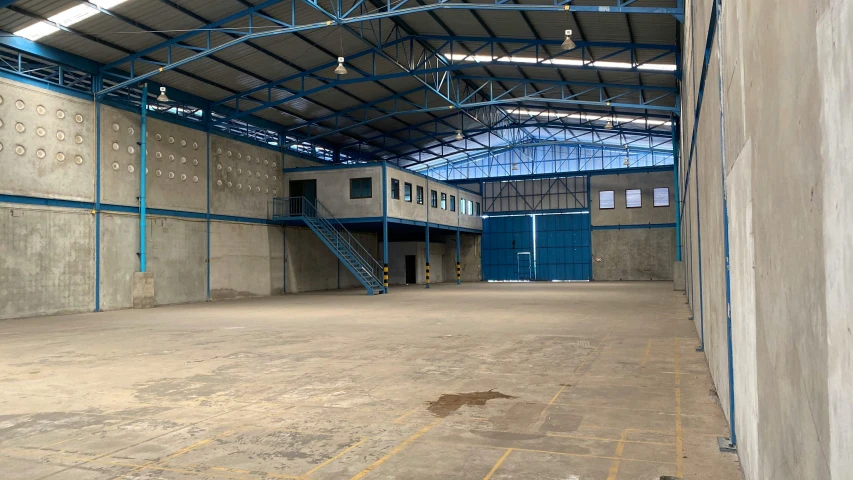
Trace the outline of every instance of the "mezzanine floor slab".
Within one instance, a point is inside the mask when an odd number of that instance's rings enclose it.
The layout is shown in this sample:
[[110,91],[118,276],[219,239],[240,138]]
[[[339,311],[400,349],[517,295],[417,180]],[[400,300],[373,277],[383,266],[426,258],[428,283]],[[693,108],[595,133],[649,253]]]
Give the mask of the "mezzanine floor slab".
[[728,433],[703,355],[694,351],[697,340],[682,294],[664,283],[532,284],[441,284],[427,291],[420,287],[394,288],[389,296],[369,297],[357,290],[165,307],[147,310],[0,321],[0,479],[486,479],[657,480],[663,476],[716,480],[741,479],[736,456],[717,452],[716,436]]

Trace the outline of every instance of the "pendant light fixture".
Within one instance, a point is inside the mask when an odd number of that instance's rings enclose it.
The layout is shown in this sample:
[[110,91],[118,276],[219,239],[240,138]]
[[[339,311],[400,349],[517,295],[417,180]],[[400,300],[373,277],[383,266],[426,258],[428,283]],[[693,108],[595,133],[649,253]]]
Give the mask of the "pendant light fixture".
[[166,94],[166,87],[161,86],[160,89],[160,93],[157,98],[157,101],[164,103],[169,102],[170,100]]
[[561,46],[563,50],[572,50],[576,48],[575,42],[571,39],[572,31],[571,29],[565,29],[565,39]]
[[334,71],[335,75],[346,75],[348,72],[343,63],[344,63],[344,57],[338,57],[338,64]]

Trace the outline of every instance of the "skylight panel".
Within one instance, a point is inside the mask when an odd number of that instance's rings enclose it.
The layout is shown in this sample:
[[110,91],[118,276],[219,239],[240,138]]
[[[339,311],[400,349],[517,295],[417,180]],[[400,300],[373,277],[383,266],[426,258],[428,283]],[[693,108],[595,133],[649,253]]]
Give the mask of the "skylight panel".
[[[14,32],[14,34],[32,41],[36,41],[44,37],[53,34],[61,29],[57,26],[69,27],[84,20],[100,13],[98,9],[89,4],[79,4],[54,15],[48,18],[47,21],[40,21],[34,24]],[[92,4],[103,9],[109,9],[125,2],[129,0],[92,0]]]

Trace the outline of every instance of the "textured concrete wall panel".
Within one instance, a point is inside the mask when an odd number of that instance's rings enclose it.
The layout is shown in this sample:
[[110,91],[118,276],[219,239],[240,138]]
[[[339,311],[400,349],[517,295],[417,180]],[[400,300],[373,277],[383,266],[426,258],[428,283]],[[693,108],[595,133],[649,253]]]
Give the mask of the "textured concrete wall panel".
[[672,270],[675,253],[675,231],[671,228],[658,228],[654,229],[598,230],[592,231],[592,248],[594,257],[601,258],[600,262],[593,262],[593,280],[602,281],[637,280],[672,280]]
[[148,222],[148,270],[155,273],[155,300],[158,305],[204,301],[206,297],[206,222],[163,217],[152,217]]
[[0,79],[0,173],[0,193],[93,202],[95,179],[95,161],[94,148],[95,128],[93,103],[42,89]]
[[247,144],[215,135],[210,135],[210,176],[211,212],[215,214],[240,216],[255,218],[271,218],[272,198],[283,196],[283,177],[281,171],[281,154],[267,149]]
[[281,228],[265,225],[213,222],[211,226],[211,299],[215,300],[240,297],[273,295],[282,293],[283,257]]

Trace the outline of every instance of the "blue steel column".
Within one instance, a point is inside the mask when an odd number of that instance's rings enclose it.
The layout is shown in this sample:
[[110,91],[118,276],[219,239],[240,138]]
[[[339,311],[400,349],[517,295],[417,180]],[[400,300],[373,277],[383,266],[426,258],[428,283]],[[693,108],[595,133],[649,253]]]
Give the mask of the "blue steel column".
[[721,131],[720,145],[721,157],[721,175],[725,264],[725,287],[727,342],[729,389],[729,400],[731,436],[730,445],[733,449],[737,445],[736,438],[735,404],[734,381],[732,325],[730,260],[729,223],[726,183],[726,155],[725,104],[723,95],[724,81],[723,77],[722,10],[722,1],[715,0],[715,7],[717,11],[717,37],[719,76],[720,127]]
[[425,288],[430,288],[430,251],[429,228],[429,214],[431,207],[431,196],[429,188],[429,167],[427,168],[426,185],[424,195],[424,203],[426,207],[426,216],[425,239],[425,263],[426,267],[425,274]]
[[461,212],[461,205],[462,205],[460,192],[457,186],[457,203],[456,207],[457,213],[456,246],[456,267],[457,285],[461,284],[461,236],[460,232]]
[[679,175],[679,145],[676,124],[677,121],[673,115],[671,120],[672,126],[673,169],[674,181],[676,232],[676,261],[682,262],[682,240],[680,206],[680,197],[679,186],[680,182]]
[[383,194],[382,198],[383,206],[383,279],[384,293],[388,293],[389,268],[388,263],[388,190],[387,167],[387,162],[383,161],[382,166],[382,172]]
[[[95,194],[95,205],[92,213],[95,215],[95,305],[94,312],[100,311],[100,244],[101,230],[100,226],[101,222],[101,145],[101,98],[95,95],[96,123],[96,171]],[[96,91],[100,90],[102,81],[100,75],[96,75],[93,84],[93,90]]]
[[140,234],[140,272],[146,272],[146,175],[145,173],[147,164],[146,159],[147,154],[145,146],[145,140],[147,132],[147,104],[148,90],[147,83],[142,85],[141,108],[141,135],[140,160],[140,189],[139,204],[140,218],[139,222]]
[[[210,283],[211,275],[211,248],[210,244],[211,230],[210,199],[210,150],[211,146],[209,129],[206,133],[206,196],[206,246],[207,250],[206,273],[207,278],[206,289],[206,300],[210,301],[211,298],[210,293],[211,287]],[[205,119],[206,130],[210,128],[210,117],[209,108],[204,111]]]

